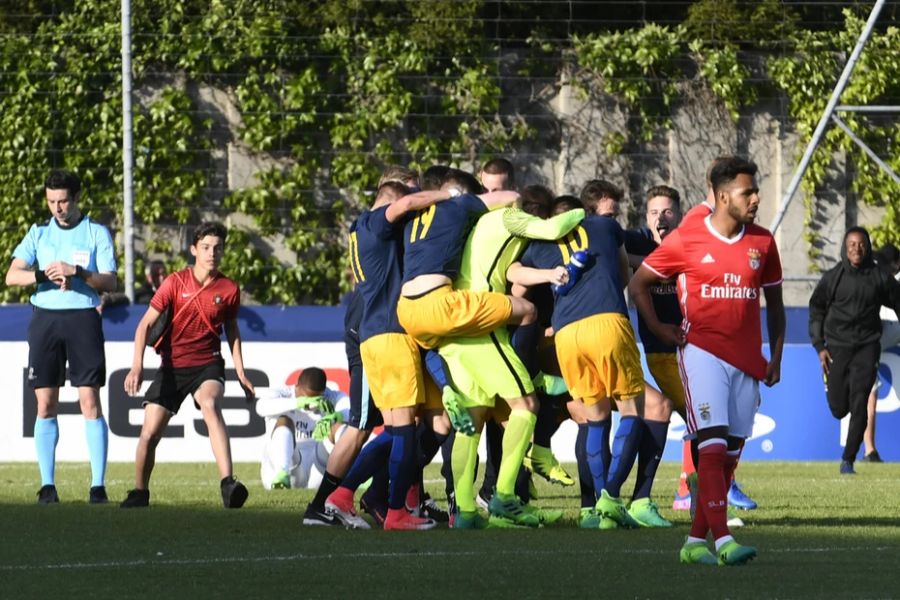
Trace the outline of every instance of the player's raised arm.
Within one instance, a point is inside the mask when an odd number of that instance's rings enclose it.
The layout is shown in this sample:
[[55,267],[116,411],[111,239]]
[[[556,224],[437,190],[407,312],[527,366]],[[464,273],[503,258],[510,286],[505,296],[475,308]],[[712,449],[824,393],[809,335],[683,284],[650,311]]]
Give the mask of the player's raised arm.
[[432,191],[422,191],[405,195],[390,204],[386,211],[385,215],[386,219],[392,223],[402,218],[405,214],[426,208],[438,202],[450,199],[452,196],[449,190],[434,190]]
[[651,332],[663,343],[673,346],[683,346],[685,342],[684,334],[679,326],[660,322],[651,297],[650,288],[664,279],[645,266],[641,266],[635,273],[628,284],[629,295]]
[[503,225],[510,233],[520,237],[539,240],[556,240],[568,234],[584,219],[585,213],[583,209],[576,209],[565,212],[548,219],[543,219],[519,209],[509,209],[503,214]]

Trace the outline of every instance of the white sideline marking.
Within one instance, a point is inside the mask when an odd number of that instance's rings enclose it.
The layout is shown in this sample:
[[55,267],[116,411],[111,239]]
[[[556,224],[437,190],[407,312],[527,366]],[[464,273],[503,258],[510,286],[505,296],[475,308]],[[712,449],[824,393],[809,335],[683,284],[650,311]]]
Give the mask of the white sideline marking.
[[[204,558],[196,559],[172,559],[160,560],[144,559],[128,561],[114,561],[87,563],[71,563],[36,565],[0,565],[0,571],[82,570],[88,569],[126,568],[131,567],[184,566],[246,562],[308,561],[361,558],[404,558],[417,557],[430,558],[454,556],[534,556],[567,554],[582,555],[582,551],[569,551],[549,550],[542,551],[428,552],[371,552],[347,554],[299,554],[276,556]],[[865,547],[782,548],[778,549],[765,548],[763,553],[781,553],[808,554],[837,552],[882,551],[895,549],[895,547]],[[608,550],[617,554],[651,554],[656,555],[675,554],[677,549]]]

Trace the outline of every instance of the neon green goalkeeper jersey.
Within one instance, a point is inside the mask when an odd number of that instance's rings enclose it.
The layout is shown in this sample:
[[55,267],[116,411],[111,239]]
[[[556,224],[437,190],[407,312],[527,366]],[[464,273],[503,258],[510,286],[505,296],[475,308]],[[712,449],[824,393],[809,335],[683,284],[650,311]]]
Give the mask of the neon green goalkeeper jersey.
[[524,251],[529,240],[556,240],[566,235],[585,218],[584,209],[571,210],[546,220],[529,214],[517,208],[507,208],[488,212],[480,218],[468,236],[464,249],[459,274],[454,283],[454,288],[505,293],[507,288],[506,274],[508,267],[518,259]]

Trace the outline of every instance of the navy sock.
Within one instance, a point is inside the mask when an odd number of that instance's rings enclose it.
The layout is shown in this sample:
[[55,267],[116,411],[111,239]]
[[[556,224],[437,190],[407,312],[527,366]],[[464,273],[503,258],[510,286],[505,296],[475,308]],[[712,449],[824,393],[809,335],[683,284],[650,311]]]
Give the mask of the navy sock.
[[542,393],[538,393],[540,402],[533,438],[534,444],[548,448],[551,447],[551,439],[559,427],[559,406],[555,398],[546,395]]
[[520,469],[516,479],[515,490],[516,495],[521,499],[523,503],[527,503],[531,500],[530,495],[529,482],[531,475],[523,466]]
[[593,507],[596,502],[596,497],[593,480],[587,458],[586,447],[588,432],[588,424],[579,424],[575,444],[575,455],[577,463],[581,500],[581,507]]
[[620,497],[621,487],[627,478],[635,461],[643,432],[642,422],[637,416],[629,416],[621,418],[613,440],[612,458],[605,488],[608,494],[613,497]]
[[445,441],[441,446],[441,451],[443,463],[441,469],[441,473],[445,481],[445,491],[448,498],[454,493],[454,486],[451,460],[453,444],[455,440],[455,430],[451,430]]
[[502,449],[503,427],[492,420],[488,420],[485,426],[486,456],[484,479],[481,489],[484,495],[491,497],[496,487],[498,470],[502,457]]
[[586,437],[585,452],[593,483],[595,494],[599,495],[599,491],[607,487],[607,476],[609,464],[609,439],[612,419],[608,418],[602,421],[589,421],[587,425],[588,432]]
[[536,377],[539,371],[539,364],[537,348],[541,331],[540,324],[536,321],[527,325],[520,325],[516,328],[511,337],[511,344],[532,378]]
[[439,354],[436,350],[428,350],[425,354],[425,358],[424,363],[427,370],[436,384],[439,390],[449,385],[449,381],[445,371],[443,361]]
[[415,438],[415,424],[406,425],[393,427],[393,438],[390,451],[389,473],[390,477],[388,504],[390,509],[400,509],[404,507],[407,493],[414,477],[416,449]]
[[390,455],[393,437],[389,427],[385,427],[384,431],[363,447],[343,481],[341,485],[354,491],[377,472],[387,461]]
[[636,474],[635,488],[633,499],[648,498],[651,494],[652,487],[665,447],[668,429],[668,422],[643,420],[644,429],[641,440],[638,457],[638,470]]
[[448,436],[447,434],[440,434],[435,432],[423,422],[418,425],[416,429],[416,435],[418,448],[417,455],[417,467],[421,469],[430,464]]
[[385,505],[387,501],[389,489],[389,471],[387,461],[375,473],[372,478],[372,482],[369,487],[363,495],[369,501],[370,499],[372,503]]

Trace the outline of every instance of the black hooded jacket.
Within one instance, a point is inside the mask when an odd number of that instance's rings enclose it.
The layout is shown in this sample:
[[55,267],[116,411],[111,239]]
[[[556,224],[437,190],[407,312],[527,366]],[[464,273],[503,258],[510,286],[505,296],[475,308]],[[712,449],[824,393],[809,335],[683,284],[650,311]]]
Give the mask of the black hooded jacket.
[[[820,352],[827,347],[854,347],[878,341],[882,331],[879,313],[881,305],[893,308],[900,316],[900,284],[882,269],[878,268],[873,259],[871,243],[867,230],[859,227],[848,229],[842,244],[840,263],[825,272],[814,290],[809,302],[809,335],[813,346]],[[851,233],[861,233],[865,239],[866,253],[863,261],[858,268],[851,265],[847,257],[846,240]]]

